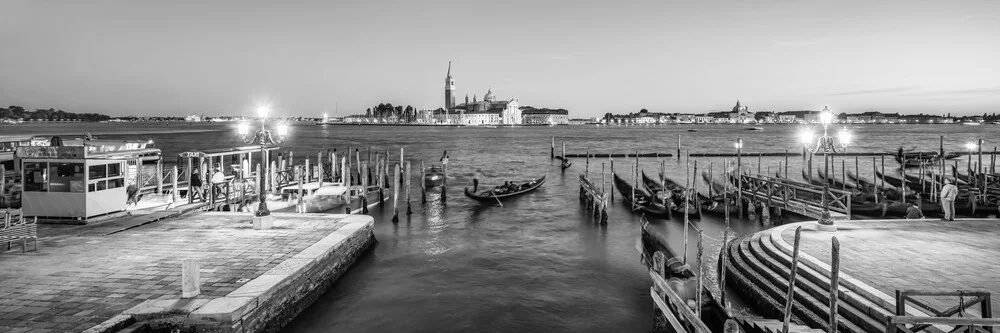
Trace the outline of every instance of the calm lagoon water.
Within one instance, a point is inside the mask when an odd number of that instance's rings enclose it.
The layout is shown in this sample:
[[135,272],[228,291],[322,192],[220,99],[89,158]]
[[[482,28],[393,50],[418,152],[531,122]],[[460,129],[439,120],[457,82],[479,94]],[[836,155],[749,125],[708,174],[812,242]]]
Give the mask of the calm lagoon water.
[[[393,225],[391,206],[373,210],[377,245],[327,292],[282,331],[287,332],[383,332],[387,331],[430,332],[488,331],[493,332],[646,332],[651,326],[652,306],[648,291],[651,283],[635,249],[640,220],[618,201],[612,204],[607,227],[596,223],[578,201],[578,175],[586,170],[584,160],[578,158],[564,174],[549,156],[550,137],[556,136],[557,152],[564,140],[569,152],[627,153],[633,151],[675,153],[679,134],[683,151],[734,153],[733,143],[738,137],[744,139],[745,168],[758,168],[757,152],[801,151],[797,125],[764,126],[764,131],[745,131],[743,126],[691,125],[636,127],[575,126],[495,128],[382,127],[298,125],[283,145],[295,151],[297,159],[331,149],[389,150],[396,160],[401,146],[415,169],[412,184],[418,184],[418,161],[436,162],[444,150],[450,154],[448,195],[445,203],[436,192],[429,194],[427,203],[421,203],[418,185],[411,190],[413,214]],[[87,131],[102,138],[153,139],[169,163],[181,151],[241,145],[231,124],[34,124],[0,127],[0,136],[24,134],[80,135]],[[1000,127],[949,125],[851,125],[854,140],[848,151],[893,151],[899,147],[937,150],[939,136],[945,136],[945,150],[962,151],[965,143],[982,137],[988,150],[999,143]],[[464,197],[461,192],[477,172],[485,185],[549,174],[547,183],[537,192],[503,203],[504,207],[485,205]],[[724,225],[721,217],[709,216],[693,224],[705,231],[707,262],[714,263]],[[641,158],[640,167],[654,174],[663,161],[671,178],[684,183],[687,162],[671,158]],[[652,221],[668,235],[674,252],[682,253],[683,223],[679,219]],[[698,162],[699,172],[711,166],[715,175],[722,175],[724,158],[690,158]],[[760,229],[755,223],[734,219],[730,227],[739,235]],[[760,158],[761,171],[773,173],[785,159],[781,157]],[[609,172],[609,159],[595,159],[590,163],[590,174],[599,180],[602,166]],[[616,170],[628,177],[633,159],[616,159]],[[860,160],[862,177],[871,177],[871,157]],[[799,174],[801,157],[790,157],[790,174]],[[689,262],[695,262],[695,244],[689,250]],[[853,169],[854,157],[845,163]]]

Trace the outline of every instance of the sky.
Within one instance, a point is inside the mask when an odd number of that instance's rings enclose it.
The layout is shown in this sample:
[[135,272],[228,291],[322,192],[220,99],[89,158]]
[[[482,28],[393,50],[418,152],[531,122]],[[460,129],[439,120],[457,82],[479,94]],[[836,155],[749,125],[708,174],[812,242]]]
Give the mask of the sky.
[[125,116],[252,115],[255,104],[270,104],[276,115],[315,117],[364,113],[364,109],[384,102],[426,109],[442,108],[445,73],[450,60],[460,103],[466,94],[480,98],[491,88],[499,100],[517,98],[521,105],[569,109],[573,118],[648,110],[656,112],[704,112],[731,109],[738,99],[753,111],[818,110],[827,105],[837,113],[877,110],[882,112],[976,114],[1000,112],[1000,1],[667,1],[522,1],[379,1],[205,1],[1,0],[0,14],[0,104]]

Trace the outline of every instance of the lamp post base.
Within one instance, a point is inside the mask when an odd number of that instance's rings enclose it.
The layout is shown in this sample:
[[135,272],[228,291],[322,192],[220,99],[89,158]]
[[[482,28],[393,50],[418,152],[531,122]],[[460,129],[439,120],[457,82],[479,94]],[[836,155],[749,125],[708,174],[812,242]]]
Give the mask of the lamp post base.
[[274,219],[274,215],[268,215],[266,216],[254,216],[252,220],[253,228],[255,230],[264,230],[272,228]]
[[834,222],[831,218],[829,211],[824,211],[821,216],[819,220],[817,220],[817,230],[822,231],[837,231],[837,228]]

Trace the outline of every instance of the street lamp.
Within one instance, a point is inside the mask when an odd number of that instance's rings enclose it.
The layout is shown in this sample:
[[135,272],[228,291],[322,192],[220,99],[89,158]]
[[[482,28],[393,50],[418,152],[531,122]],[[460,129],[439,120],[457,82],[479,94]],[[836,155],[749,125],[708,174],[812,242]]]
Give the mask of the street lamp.
[[260,202],[258,208],[254,214],[254,224],[255,228],[260,225],[269,226],[272,218],[266,204],[266,191],[264,177],[267,173],[267,164],[264,160],[266,153],[266,146],[278,144],[283,141],[284,137],[288,134],[288,126],[283,123],[276,124],[275,131],[276,137],[272,135],[272,131],[266,128],[265,124],[268,112],[270,111],[269,106],[265,105],[257,106],[258,115],[260,119],[260,128],[251,133],[250,122],[242,122],[238,124],[238,133],[243,142],[247,144],[259,144],[261,156],[260,182]]
[[[823,135],[818,138],[814,147],[809,149],[813,136],[812,132],[806,131],[801,132],[803,146],[813,154],[821,150],[824,152],[824,174],[828,175],[829,171],[828,159],[830,151],[836,153],[838,144],[845,151],[851,139],[850,133],[845,129],[841,130],[839,134],[839,142],[835,142],[834,137],[828,135],[828,127],[832,122],[834,118],[833,113],[826,107],[820,112],[819,118],[823,126]],[[830,217],[828,197],[829,187],[829,182],[823,182],[824,188],[822,195],[823,212],[820,218],[817,222],[820,230],[836,231],[836,227]]]

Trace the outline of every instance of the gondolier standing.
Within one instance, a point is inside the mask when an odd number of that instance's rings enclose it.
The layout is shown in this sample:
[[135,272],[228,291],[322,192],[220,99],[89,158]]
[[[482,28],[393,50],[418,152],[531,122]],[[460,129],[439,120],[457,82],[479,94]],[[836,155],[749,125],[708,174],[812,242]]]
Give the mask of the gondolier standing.
[[448,151],[444,151],[440,161],[442,165],[447,166],[449,159],[447,152]]
[[950,178],[945,178],[945,184],[942,188],[940,194],[942,208],[944,212],[944,216],[941,220],[954,221],[955,208],[954,207],[954,202],[958,194],[958,189]]

